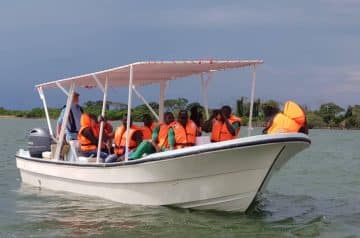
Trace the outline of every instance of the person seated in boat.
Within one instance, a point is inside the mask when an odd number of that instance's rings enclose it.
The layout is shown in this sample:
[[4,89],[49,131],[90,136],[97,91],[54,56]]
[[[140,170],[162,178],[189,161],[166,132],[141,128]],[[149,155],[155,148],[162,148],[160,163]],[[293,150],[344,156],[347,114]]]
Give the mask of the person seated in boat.
[[[122,125],[115,130],[114,145],[114,152],[115,156],[111,156],[106,159],[105,163],[110,163],[119,161],[123,160],[126,149],[127,123],[127,115],[125,115],[122,120]],[[134,151],[139,144],[143,141],[143,135],[139,127],[133,124],[132,118],[130,116],[130,129],[129,134],[130,138],[129,143],[129,152]]]
[[287,133],[293,133],[300,132],[308,135],[308,129],[306,116],[304,111],[301,106],[296,103],[292,101],[287,101],[284,106],[284,111],[276,114],[263,131],[264,134]]
[[212,115],[210,119],[204,122],[204,126],[203,130],[207,132],[211,132],[211,142],[217,142],[229,140],[238,138],[240,130],[241,124],[241,118],[237,117],[233,114],[230,106],[225,105],[219,110],[214,110]]
[[[80,130],[78,134],[78,138],[80,145],[80,154],[86,157],[95,157],[97,156],[97,152],[99,136],[99,128],[97,124],[97,120],[96,116],[87,113],[83,113],[80,120],[81,127]],[[100,152],[100,156],[103,160],[107,157],[107,153],[106,153],[102,151]]]
[[149,114],[144,114],[143,117],[143,121],[144,125],[141,127],[141,131],[143,135],[143,140],[150,140],[152,139],[152,135],[154,128],[155,130],[156,124],[152,118]]
[[113,153],[112,142],[114,138],[114,135],[115,133],[111,124],[106,118],[100,115],[99,114],[97,122],[98,121],[97,125],[98,127],[98,131],[100,131],[101,124],[99,124],[103,121],[104,122],[103,131],[103,140],[105,148],[104,147],[104,152],[111,154]]
[[[73,95],[71,107],[67,125],[65,129],[65,135],[66,141],[73,140],[77,140],[78,134],[79,131],[81,126],[80,123],[80,119],[83,112],[82,108],[79,104],[79,93],[75,92],[74,91]],[[63,121],[65,112],[65,106],[64,106],[57,120],[56,133],[56,135],[57,139],[58,139]]]
[[164,115],[164,123],[161,123],[154,128],[151,141],[144,141],[139,145],[135,151],[129,154],[129,160],[142,158],[141,157],[146,154],[151,154],[156,152],[165,151],[170,149],[170,144],[175,145],[175,142],[174,133],[169,133],[169,130],[172,130],[171,125],[174,121],[174,116],[172,112],[166,112]]
[[202,126],[204,122],[203,116],[201,108],[201,106],[196,105],[192,107],[191,106],[190,113],[191,113],[190,118],[197,126],[198,132],[197,131],[198,136],[201,136],[202,128]]
[[170,144],[170,149],[176,149],[183,148],[191,146],[194,146],[196,142],[196,136],[199,136],[199,132],[197,127],[195,123],[190,119],[189,120],[188,112],[185,110],[180,110],[179,112],[177,121],[171,124],[171,130],[169,130],[169,138],[172,133],[175,139],[175,144]]

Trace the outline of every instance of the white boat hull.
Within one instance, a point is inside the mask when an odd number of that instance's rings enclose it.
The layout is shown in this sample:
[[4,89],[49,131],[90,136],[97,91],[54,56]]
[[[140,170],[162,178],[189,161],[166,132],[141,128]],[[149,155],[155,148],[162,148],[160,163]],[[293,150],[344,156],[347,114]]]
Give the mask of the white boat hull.
[[304,134],[280,134],[278,135],[266,135],[250,137],[230,141],[197,146],[184,149],[153,154],[136,161],[110,164],[76,163],[31,158],[27,151],[19,151],[16,156],[17,166],[20,170],[22,181],[31,185],[54,190],[64,191],[99,197],[110,200],[127,204],[156,205],[165,205],[185,208],[228,211],[246,211],[256,196],[266,185],[274,170],[278,169],[292,156],[309,146],[311,140]]

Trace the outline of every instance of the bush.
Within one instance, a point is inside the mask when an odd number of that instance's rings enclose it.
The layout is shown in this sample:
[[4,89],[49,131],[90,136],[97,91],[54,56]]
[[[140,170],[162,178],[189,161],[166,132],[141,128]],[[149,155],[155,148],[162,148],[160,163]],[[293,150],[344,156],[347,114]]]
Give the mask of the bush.
[[314,128],[321,128],[326,126],[326,123],[324,122],[322,117],[317,114],[313,112],[309,112],[308,114],[307,112],[307,121],[309,129]]

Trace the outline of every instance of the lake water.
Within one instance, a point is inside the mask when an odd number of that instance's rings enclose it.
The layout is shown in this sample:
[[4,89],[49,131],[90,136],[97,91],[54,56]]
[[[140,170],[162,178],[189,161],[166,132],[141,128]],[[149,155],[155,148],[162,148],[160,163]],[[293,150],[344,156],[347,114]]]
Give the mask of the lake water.
[[17,149],[26,145],[26,132],[32,128],[46,125],[44,120],[0,119],[0,149],[1,153],[0,164],[0,237],[167,237],[349,237],[360,237],[360,131],[316,130],[310,130],[310,136],[313,142],[310,148],[304,151],[288,162],[278,173],[273,176],[261,201],[247,214],[234,213],[202,212],[160,207],[129,206],[95,198],[91,198],[67,193],[42,190],[22,184],[15,163],[14,155]]

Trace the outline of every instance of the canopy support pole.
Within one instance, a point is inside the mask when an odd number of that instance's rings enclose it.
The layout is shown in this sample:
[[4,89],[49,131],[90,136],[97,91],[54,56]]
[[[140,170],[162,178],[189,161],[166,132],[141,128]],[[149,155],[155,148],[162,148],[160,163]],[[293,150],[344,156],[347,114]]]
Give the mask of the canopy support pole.
[[48,109],[45,96],[43,90],[43,89],[44,88],[41,87],[37,88],[41,101],[42,99],[43,104],[46,117],[48,127],[49,131],[50,134],[53,140],[56,141],[56,138],[55,138],[53,133],[51,124],[49,115],[48,110]]
[[204,77],[202,72],[200,75],[201,77],[202,94],[203,98],[203,104],[204,104],[206,120],[210,119],[209,118],[208,100],[208,85],[211,79],[212,74],[210,72],[208,75],[207,81]]
[[74,80],[71,84],[70,89],[68,93],[68,97],[67,101],[64,115],[63,119],[63,123],[62,123],[59,137],[59,141],[58,141],[55,153],[55,160],[59,160],[60,158],[60,154],[63,142],[64,141],[65,129],[67,126],[68,121],[71,108],[72,101],[73,99],[73,95],[75,88],[75,83]]
[[133,64],[131,64],[130,67],[129,83],[128,94],[128,103],[127,118],[126,137],[125,157],[125,161],[128,161],[129,146],[130,138],[129,139],[130,131],[130,123],[131,113],[132,95],[133,77]]
[[248,136],[251,136],[251,133],[253,129],[252,124],[253,111],[254,97],[255,93],[256,77],[256,64],[254,64],[253,67],[253,73],[252,86],[251,95],[250,110],[249,117],[248,132]]
[[135,93],[144,103],[154,116],[157,120],[158,122],[159,120],[159,116],[149,104],[146,100],[140,93],[141,92],[138,92],[134,84],[132,87],[132,88]]
[[160,89],[159,106],[159,122],[162,123],[164,119],[164,103],[165,93],[166,83],[165,81],[161,81],[160,84]]
[[56,82],[56,85],[63,91],[65,95],[69,96],[69,92],[58,82]]
[[[94,78],[99,87],[103,93],[103,101],[101,115],[103,119],[105,116],[106,105],[108,93],[108,77],[106,77],[105,82],[105,86],[102,85],[96,76],[97,75],[93,75]],[[101,147],[103,136],[104,125],[104,121],[102,120],[100,124],[100,130],[98,143],[97,152],[97,158],[96,162],[99,163],[100,163],[100,159]]]

